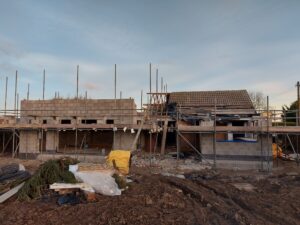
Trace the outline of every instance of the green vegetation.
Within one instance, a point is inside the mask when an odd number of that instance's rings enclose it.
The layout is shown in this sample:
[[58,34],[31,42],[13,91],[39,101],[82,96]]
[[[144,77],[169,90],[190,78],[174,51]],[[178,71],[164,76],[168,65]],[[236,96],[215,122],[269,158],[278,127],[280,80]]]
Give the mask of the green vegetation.
[[296,124],[296,112],[298,109],[298,103],[299,102],[295,101],[289,106],[286,105],[282,106],[283,116],[283,122],[292,123]]
[[114,174],[112,177],[114,178],[120,190],[121,189],[125,189],[127,187],[126,178],[117,174]]
[[50,160],[41,165],[38,170],[24,185],[18,194],[18,200],[28,200],[35,199],[41,197],[43,193],[48,187],[48,185],[58,182],[72,183],[76,183],[77,181],[72,173],[67,170],[69,165],[78,163],[78,161],[74,159],[68,158],[64,158],[57,160]]

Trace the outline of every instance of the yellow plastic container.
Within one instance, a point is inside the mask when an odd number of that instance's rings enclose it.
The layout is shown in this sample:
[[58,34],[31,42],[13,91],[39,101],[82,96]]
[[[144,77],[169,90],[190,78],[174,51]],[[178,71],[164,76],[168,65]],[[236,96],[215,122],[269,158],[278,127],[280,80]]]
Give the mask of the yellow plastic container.
[[131,152],[128,150],[112,150],[109,154],[107,158],[107,162],[110,166],[114,166],[119,172],[125,175],[129,173],[129,163]]

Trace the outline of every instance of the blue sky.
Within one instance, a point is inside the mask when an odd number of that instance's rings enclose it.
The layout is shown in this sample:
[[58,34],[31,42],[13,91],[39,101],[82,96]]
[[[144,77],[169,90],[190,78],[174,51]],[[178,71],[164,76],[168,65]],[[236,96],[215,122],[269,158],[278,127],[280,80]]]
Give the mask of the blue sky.
[[46,68],[46,98],[52,98],[57,90],[62,97],[74,97],[76,90],[76,66],[80,64],[80,95],[87,91],[90,98],[113,98],[114,94],[113,86],[114,64],[117,63],[118,79],[117,92],[122,91],[123,97],[134,97],[139,104],[141,89],[148,90],[149,62],[153,63],[153,75],[156,68],[167,83],[169,91],[244,89],[262,92],[270,97],[271,105],[279,107],[296,99],[296,81],[300,79],[300,32],[299,28],[300,14],[300,1],[296,0],[256,0],[212,0],[208,1],[142,0],[79,1],[75,0],[29,1],[0,0],[0,87],[0,104],[2,109],[4,102],[4,88],[5,76],[9,77],[8,100],[13,107],[15,70],[18,70],[19,76],[18,91],[21,99],[26,98],[27,84],[31,83],[30,99],[42,99],[42,71]]

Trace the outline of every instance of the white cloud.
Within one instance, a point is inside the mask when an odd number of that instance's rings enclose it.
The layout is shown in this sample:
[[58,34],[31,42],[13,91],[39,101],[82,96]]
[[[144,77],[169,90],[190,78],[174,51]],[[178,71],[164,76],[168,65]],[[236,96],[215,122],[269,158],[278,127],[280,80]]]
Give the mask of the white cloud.
[[[208,8],[204,5],[199,13],[195,14],[195,9],[203,4],[189,5],[188,15],[183,8],[174,10],[176,4],[172,5],[171,15],[163,15],[164,10],[155,16],[148,12],[151,18],[137,18],[132,27],[126,23],[128,18],[117,17],[121,22],[113,20],[109,17],[93,14],[89,15],[89,11],[74,7],[74,11],[79,13],[70,13],[69,9],[65,10],[56,10],[53,6],[44,11],[45,4],[40,3],[32,4],[23,4],[28,17],[30,12],[34,12],[35,19],[40,18],[45,24],[36,23],[46,30],[52,30],[53,34],[43,36],[46,44],[42,46],[38,35],[31,39],[23,42],[23,36],[19,38],[20,43],[16,43],[8,38],[0,37],[0,76],[9,76],[10,82],[10,90],[13,91],[13,82],[15,70],[19,71],[20,76],[19,89],[21,97],[26,95],[27,82],[31,84],[31,97],[40,98],[42,89],[42,70],[46,68],[46,97],[54,96],[54,91],[59,91],[61,96],[75,96],[76,84],[76,65],[80,65],[80,93],[84,94],[87,89],[89,97],[100,98],[112,98],[114,93],[113,87],[114,63],[118,63],[118,77],[117,90],[123,92],[123,97],[135,97],[139,103],[140,90],[147,92],[149,85],[149,71],[148,60],[153,59],[153,88],[155,83],[155,68],[159,67],[159,75],[164,76],[164,80],[168,85],[170,91],[194,90],[245,89],[261,91],[270,96],[271,104],[278,106],[294,101],[296,91],[294,86],[299,76],[300,43],[296,33],[292,30],[288,33],[275,33],[282,30],[280,25],[292,21],[282,17],[283,22],[279,24],[270,21],[280,22],[277,17],[280,7],[276,4],[276,11],[265,13],[265,9],[269,9],[270,3],[266,4],[262,7],[241,4],[234,1],[230,4],[220,5],[210,4]],[[69,47],[64,48],[68,41],[72,42]],[[147,27],[143,24],[147,20]],[[176,14],[181,11],[183,15]],[[39,43],[35,48],[35,42]]]

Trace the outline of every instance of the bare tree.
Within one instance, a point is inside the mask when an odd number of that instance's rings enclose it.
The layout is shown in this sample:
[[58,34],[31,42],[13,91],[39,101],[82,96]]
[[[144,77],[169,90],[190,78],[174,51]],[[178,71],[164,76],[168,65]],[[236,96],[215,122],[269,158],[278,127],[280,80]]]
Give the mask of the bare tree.
[[256,91],[248,91],[249,95],[250,98],[256,110],[266,110],[267,108],[267,102],[266,97],[262,92]]

